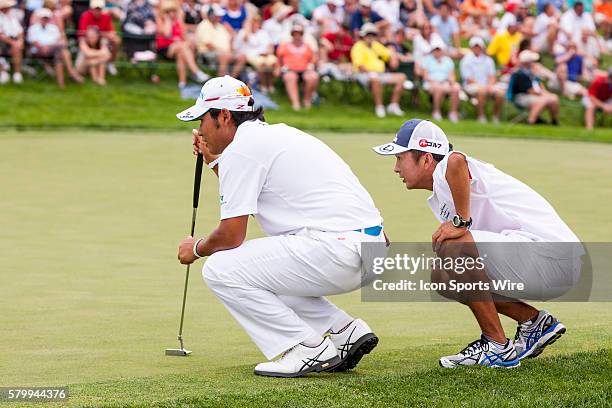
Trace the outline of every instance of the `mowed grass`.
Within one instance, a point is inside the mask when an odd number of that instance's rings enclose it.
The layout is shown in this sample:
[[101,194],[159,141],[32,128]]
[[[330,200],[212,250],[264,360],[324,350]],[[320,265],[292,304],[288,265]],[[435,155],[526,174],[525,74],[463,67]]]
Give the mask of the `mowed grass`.
[[[139,132],[71,132],[3,131],[0,135],[0,331],[0,386],[69,385],[71,406],[261,406],[311,407],[330,406],[609,406],[612,399],[612,309],[609,303],[542,304],[567,324],[569,333],[537,359],[526,361],[518,370],[443,370],[437,367],[437,357],[457,351],[478,335],[478,329],[467,308],[451,303],[362,303],[358,292],[332,298],[353,315],[367,319],[381,339],[380,346],[351,373],[314,375],[298,380],[266,379],[252,375],[252,367],[264,358],[202,282],[199,262],[191,276],[185,328],[186,346],[195,352],[188,358],[164,357],[164,348],[176,347],[184,269],[176,260],[176,244],[189,230],[193,167],[189,131]],[[455,148],[491,162],[543,193],[583,241],[610,241],[612,216],[607,205],[612,199],[612,146],[608,144],[454,137]],[[437,225],[425,202],[427,192],[407,192],[392,172],[393,160],[379,157],[368,149],[389,139],[390,135],[360,135],[317,133],[351,165],[382,211],[387,231],[393,241],[427,241]],[[201,236],[215,226],[218,218],[217,179],[207,170],[204,177],[197,231]],[[254,222],[249,229],[250,238],[261,235]],[[513,322],[503,319],[509,336],[514,334]]]

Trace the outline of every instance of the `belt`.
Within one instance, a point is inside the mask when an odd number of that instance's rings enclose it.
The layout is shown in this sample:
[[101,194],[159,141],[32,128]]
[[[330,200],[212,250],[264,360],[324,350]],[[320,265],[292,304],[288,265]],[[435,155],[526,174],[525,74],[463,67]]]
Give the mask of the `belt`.
[[379,226],[374,226],[362,229],[356,229],[353,231],[357,232],[361,232],[371,236],[379,236],[383,228],[381,225],[377,225]]

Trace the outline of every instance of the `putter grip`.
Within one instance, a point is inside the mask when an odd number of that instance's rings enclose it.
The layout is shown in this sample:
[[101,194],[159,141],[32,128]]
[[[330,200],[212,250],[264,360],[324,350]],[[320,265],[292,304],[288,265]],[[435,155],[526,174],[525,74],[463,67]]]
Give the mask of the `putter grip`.
[[193,208],[198,208],[201,180],[203,164],[203,155],[198,153],[196,162],[194,182],[193,195]]

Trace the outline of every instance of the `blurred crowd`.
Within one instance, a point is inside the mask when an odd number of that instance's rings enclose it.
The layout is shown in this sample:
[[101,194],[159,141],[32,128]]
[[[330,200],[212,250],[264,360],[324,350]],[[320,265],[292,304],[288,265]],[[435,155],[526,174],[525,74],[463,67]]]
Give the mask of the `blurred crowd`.
[[[79,84],[88,78],[100,85],[106,85],[106,75],[117,75],[117,62],[136,63],[166,60],[175,64],[179,87],[185,87],[189,81],[205,82],[211,74],[242,77],[261,93],[270,94],[281,81],[294,110],[308,109],[317,97],[319,82],[331,80],[353,82],[373,93],[375,115],[404,115],[400,103],[403,92],[426,92],[431,100],[433,120],[442,119],[444,102],[448,99],[446,116],[453,122],[460,120],[459,107],[461,100],[472,104],[480,122],[499,121],[504,103],[511,103],[525,113],[529,123],[559,123],[559,95],[582,101],[586,126],[592,129],[596,112],[612,113],[612,71],[604,64],[612,50],[612,0],[398,0],[0,0],[0,83],[22,83],[24,64],[40,62],[63,88],[66,74]],[[385,94],[390,94],[388,104],[384,100]],[[549,121],[542,119],[547,110]]]

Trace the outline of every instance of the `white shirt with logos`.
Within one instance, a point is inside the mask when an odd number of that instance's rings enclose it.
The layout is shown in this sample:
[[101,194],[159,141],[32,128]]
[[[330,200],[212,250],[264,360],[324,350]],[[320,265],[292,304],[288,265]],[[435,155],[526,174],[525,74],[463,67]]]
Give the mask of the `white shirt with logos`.
[[282,124],[271,125],[260,121],[248,121],[239,126],[232,142],[225,150],[219,160],[220,199],[221,219],[253,214],[263,231],[270,236],[288,234],[306,228],[324,231],[341,232],[381,225],[382,218],[371,197],[348,166],[332,149],[316,138],[295,128]]
[[470,175],[470,215],[474,221],[471,227],[473,238],[478,242],[477,230],[506,235],[510,233],[522,235],[530,240],[538,242],[579,242],[578,238],[559,216],[553,207],[538,193],[524,183],[497,169],[492,165],[470,157],[460,152],[450,152],[437,166],[433,174],[433,193],[428,199],[428,203],[436,218],[441,222],[451,221],[456,212],[450,188],[446,179],[446,171],[449,157],[453,154],[463,154],[466,158]]

